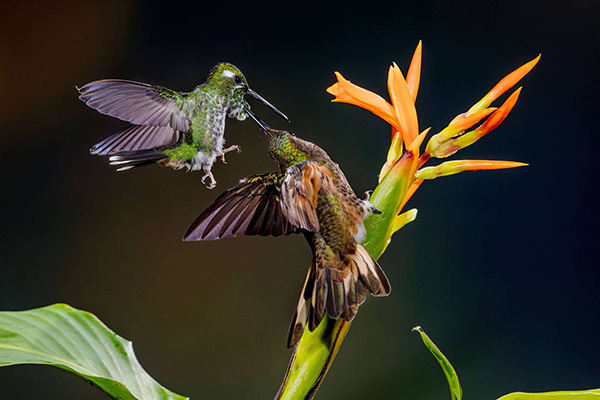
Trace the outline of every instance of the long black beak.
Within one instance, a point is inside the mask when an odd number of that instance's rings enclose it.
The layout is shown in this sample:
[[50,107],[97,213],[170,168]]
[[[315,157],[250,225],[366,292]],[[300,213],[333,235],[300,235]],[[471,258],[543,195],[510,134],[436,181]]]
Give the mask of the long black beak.
[[271,104],[265,99],[257,93],[251,89],[249,87],[247,90],[247,94],[248,94],[260,101],[272,110],[281,117],[287,121],[290,122],[286,115],[279,110]]
[[262,130],[266,132],[269,128],[269,126],[259,118],[248,108],[244,108],[245,111],[251,118],[261,129]]

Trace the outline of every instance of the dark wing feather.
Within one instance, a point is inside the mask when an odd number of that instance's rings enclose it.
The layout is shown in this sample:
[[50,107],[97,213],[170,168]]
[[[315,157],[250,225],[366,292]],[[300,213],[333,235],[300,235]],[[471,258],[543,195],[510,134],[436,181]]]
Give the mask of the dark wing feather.
[[90,154],[101,155],[107,155],[125,151],[147,150],[176,143],[179,139],[179,132],[168,126],[156,126],[131,125],[119,130],[107,138],[93,146],[90,150]]
[[281,208],[279,193],[281,184],[284,178],[283,174],[270,173],[251,177],[242,181],[239,185],[227,191],[218,197],[213,204],[206,209],[190,226],[183,237],[184,241],[214,240],[235,237],[241,235],[271,235],[275,236],[301,232],[301,228],[294,225],[285,217]]
[[80,93],[79,98],[89,106],[104,114],[138,125],[157,126],[169,126],[175,130],[182,132],[190,132],[190,122],[183,109],[184,99],[180,93],[164,88],[137,82],[122,80],[110,79],[91,82],[78,89]]

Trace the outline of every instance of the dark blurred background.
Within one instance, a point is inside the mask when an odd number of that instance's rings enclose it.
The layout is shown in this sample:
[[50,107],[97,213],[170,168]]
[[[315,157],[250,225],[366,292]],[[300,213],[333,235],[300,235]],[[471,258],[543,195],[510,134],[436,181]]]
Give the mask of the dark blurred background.
[[[468,399],[492,399],[508,392],[600,387],[598,232],[596,177],[599,44],[599,1],[503,1],[454,2],[425,0],[416,2],[339,4],[200,2],[4,2],[0,14],[0,168],[2,172],[0,270],[0,310],[22,310],[62,301],[97,314],[112,330],[133,341],[139,358],[149,373],[168,388],[196,399],[273,398],[291,354],[284,345],[287,329],[311,254],[302,237],[272,238],[256,237],[205,243],[182,243],[181,237],[188,224],[221,192],[245,175],[273,170],[260,133],[252,123],[227,120],[227,143],[242,145],[243,153],[228,156],[229,165],[214,164],[218,188],[209,192],[200,182],[201,174],[177,172],[153,166],[117,174],[103,159],[88,155],[89,147],[125,124],[93,111],[78,100],[75,85],[102,78],[123,78],[153,83],[180,90],[191,90],[217,61],[231,61],[245,73],[252,87],[291,117],[294,132],[321,145],[342,166],[357,193],[373,187],[389,142],[389,128],[383,120],[350,105],[332,104],[324,89],[334,82],[333,70],[386,97],[387,66],[395,60],[405,71],[418,40],[423,39],[422,83],[417,103],[420,125],[438,131],[482,97],[501,77],[542,52],[541,63],[525,78],[519,103],[501,127],[457,157],[519,160],[532,164],[527,168],[452,176],[425,183],[407,206],[419,208],[418,219],[398,233],[380,262],[393,284],[392,296],[366,301],[318,397],[322,399],[443,399],[449,396],[441,370],[410,328],[420,323],[455,365]],[[0,368],[0,397],[10,399],[104,399],[105,394],[68,374],[46,367]],[[254,109],[274,126],[287,127],[258,103]]]

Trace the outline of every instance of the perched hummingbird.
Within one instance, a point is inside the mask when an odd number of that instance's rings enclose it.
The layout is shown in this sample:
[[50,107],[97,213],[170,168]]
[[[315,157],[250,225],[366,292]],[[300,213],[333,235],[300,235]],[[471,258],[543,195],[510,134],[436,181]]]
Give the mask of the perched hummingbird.
[[359,243],[365,235],[363,221],[369,213],[379,213],[367,198],[362,200],[357,197],[338,165],[332,161],[325,151],[313,143],[301,139],[288,132],[270,129],[265,126],[270,156],[277,162],[280,172],[253,176],[241,180],[239,185],[226,191],[191,224],[184,236],[184,241],[213,240],[241,235],[286,235],[292,233],[304,233],[313,254],[313,262],[306,278],[288,336],[288,347],[294,346],[299,340],[307,324],[311,331],[317,327],[326,313],[330,318],[351,321],[368,293],[378,297],[390,294],[390,284],[382,269]]
[[157,86],[131,81],[111,79],[91,82],[78,89],[82,101],[99,112],[132,123],[90,148],[91,154],[109,156],[110,164],[119,166],[118,171],[128,170],[134,167],[155,163],[175,169],[204,170],[203,184],[208,177],[208,188],[212,189],[217,184],[210,169],[218,156],[225,163],[224,154],[234,150],[241,151],[237,145],[224,148],[225,116],[245,121],[251,110],[243,95],[250,94],[287,120],[285,115],[249,87],[246,79],[240,70],[231,64],[219,62],[210,72],[206,81],[187,94]]

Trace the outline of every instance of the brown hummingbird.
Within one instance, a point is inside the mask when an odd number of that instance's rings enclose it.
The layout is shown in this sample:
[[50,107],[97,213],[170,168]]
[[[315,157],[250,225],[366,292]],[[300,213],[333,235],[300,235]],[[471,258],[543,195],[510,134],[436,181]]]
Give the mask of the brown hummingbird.
[[263,124],[268,140],[268,154],[277,162],[280,172],[252,176],[241,180],[240,184],[226,191],[191,224],[184,236],[183,241],[215,240],[243,235],[286,235],[292,233],[304,233],[313,254],[313,261],[308,273],[288,335],[288,347],[294,346],[298,342],[306,326],[312,331],[318,326],[326,313],[330,318],[351,321],[368,293],[374,296],[387,296],[390,292],[390,283],[380,266],[359,243],[363,239],[365,232],[363,221],[370,213],[379,213],[367,198],[359,200],[339,167],[318,145],[301,139],[286,131],[270,129]]

